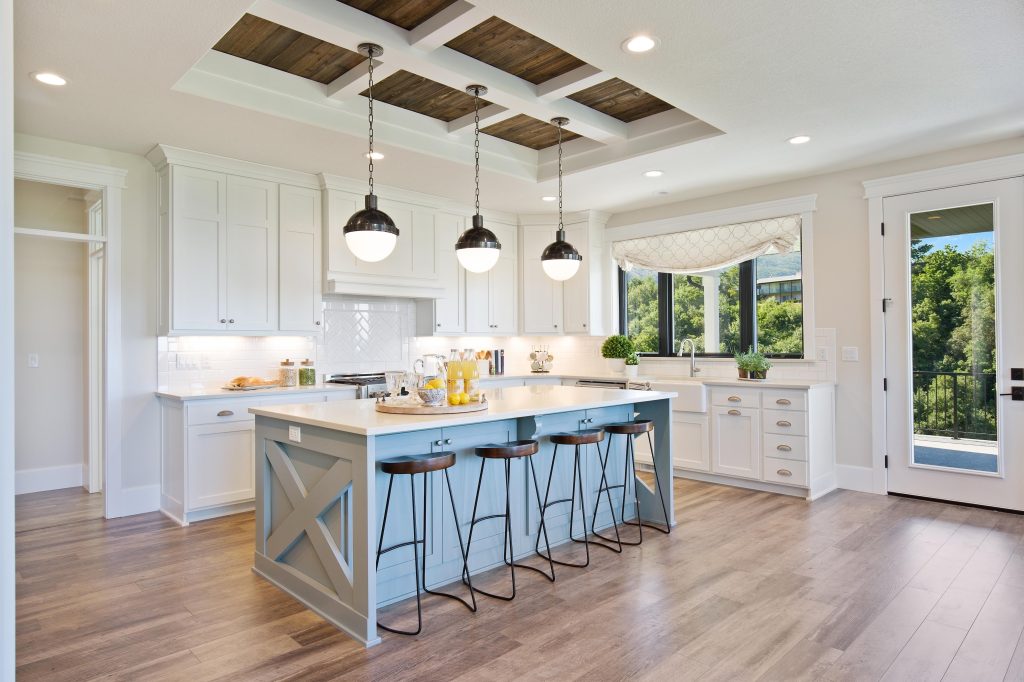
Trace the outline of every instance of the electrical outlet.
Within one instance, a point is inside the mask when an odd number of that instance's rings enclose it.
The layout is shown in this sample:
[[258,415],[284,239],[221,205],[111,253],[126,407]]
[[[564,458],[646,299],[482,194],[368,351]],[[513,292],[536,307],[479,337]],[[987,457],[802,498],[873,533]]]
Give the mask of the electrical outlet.
[[300,443],[301,441],[301,429],[299,426],[291,425],[288,428],[288,437],[291,442]]
[[29,368],[39,368],[39,355],[35,353],[32,353],[28,355],[27,363]]
[[842,347],[841,356],[843,361],[854,362],[859,361],[859,351],[858,347]]
[[821,347],[816,350],[816,360],[823,362],[828,362],[828,352],[827,348]]

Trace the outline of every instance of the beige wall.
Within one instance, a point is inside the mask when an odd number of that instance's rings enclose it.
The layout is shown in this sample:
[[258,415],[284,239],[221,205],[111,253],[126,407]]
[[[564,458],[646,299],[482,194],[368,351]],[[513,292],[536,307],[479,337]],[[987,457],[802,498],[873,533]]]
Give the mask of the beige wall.
[[837,329],[838,346],[855,346],[860,348],[860,362],[838,362],[837,433],[838,460],[841,465],[871,467],[871,440],[870,371],[872,350],[870,344],[869,256],[867,242],[867,203],[861,183],[866,180],[1024,152],[1024,136],[999,142],[964,148],[947,152],[780,183],[614,215],[608,223],[611,227],[809,194],[817,194],[817,211],[814,218],[814,259],[816,326]]
[[122,394],[122,474],[124,487],[157,486],[159,482],[159,444],[160,422],[158,405],[154,394],[157,384],[156,372],[157,344],[156,336],[157,258],[156,217],[156,175],[152,166],[141,156],[15,133],[15,150],[127,169],[126,186],[123,195],[122,259],[122,355],[123,368]]

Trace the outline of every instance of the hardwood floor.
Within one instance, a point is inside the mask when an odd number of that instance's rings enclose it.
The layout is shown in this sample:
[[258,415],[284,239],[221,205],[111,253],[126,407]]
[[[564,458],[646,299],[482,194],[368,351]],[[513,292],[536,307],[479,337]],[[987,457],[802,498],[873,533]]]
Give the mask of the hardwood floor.
[[[450,600],[426,597],[424,634],[414,638],[385,634],[382,645],[366,650],[251,572],[253,520],[251,513],[203,522],[182,530],[157,513],[110,521],[75,515],[89,497],[75,490],[18,497],[18,680],[319,680],[406,679],[507,680],[511,679],[784,680],[1024,680],[1024,517],[908,499],[840,491],[816,502],[694,482],[676,480],[678,527],[671,535],[645,534],[644,546],[617,554],[594,548],[589,569],[560,568],[554,585],[537,576],[524,576],[514,603],[483,598],[475,616]],[[415,613],[405,602],[386,611],[390,623]]]

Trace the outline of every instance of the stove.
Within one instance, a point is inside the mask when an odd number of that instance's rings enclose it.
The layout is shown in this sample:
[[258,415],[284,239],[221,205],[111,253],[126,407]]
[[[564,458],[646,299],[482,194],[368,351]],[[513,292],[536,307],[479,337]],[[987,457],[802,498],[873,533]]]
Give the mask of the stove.
[[325,379],[325,383],[348,385],[356,386],[357,392],[357,398],[375,398],[385,394],[387,390],[385,378],[383,373],[369,373],[365,374],[338,374],[330,375]]

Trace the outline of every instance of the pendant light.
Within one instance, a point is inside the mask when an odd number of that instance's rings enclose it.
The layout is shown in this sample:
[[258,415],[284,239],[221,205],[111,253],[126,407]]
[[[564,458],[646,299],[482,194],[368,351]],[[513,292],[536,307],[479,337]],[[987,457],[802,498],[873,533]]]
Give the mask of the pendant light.
[[372,43],[363,43],[358,46],[358,51],[368,57],[369,81],[368,93],[369,149],[367,156],[369,160],[369,192],[365,199],[365,208],[354,213],[349,219],[343,230],[347,246],[359,260],[370,262],[380,261],[390,255],[396,245],[399,231],[391,217],[377,208],[377,198],[374,194],[373,179],[374,162],[373,103],[372,89],[373,83],[373,60],[384,52],[382,47]]
[[498,262],[501,246],[495,234],[483,226],[483,220],[480,214],[479,188],[480,166],[480,153],[479,96],[487,94],[487,88],[480,85],[471,85],[466,88],[466,92],[474,97],[475,149],[475,213],[472,218],[472,227],[461,234],[455,245],[457,258],[462,266],[467,270],[474,273],[482,273],[491,269]]
[[558,228],[556,234],[556,240],[545,248],[541,257],[543,270],[552,279],[558,281],[568,280],[576,274],[582,261],[582,257],[576,249],[565,240],[565,234],[563,222],[563,183],[562,160],[562,127],[569,122],[567,118],[557,117],[550,121],[558,127]]

